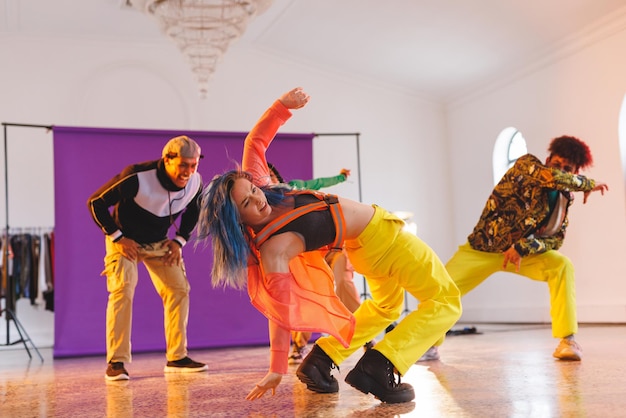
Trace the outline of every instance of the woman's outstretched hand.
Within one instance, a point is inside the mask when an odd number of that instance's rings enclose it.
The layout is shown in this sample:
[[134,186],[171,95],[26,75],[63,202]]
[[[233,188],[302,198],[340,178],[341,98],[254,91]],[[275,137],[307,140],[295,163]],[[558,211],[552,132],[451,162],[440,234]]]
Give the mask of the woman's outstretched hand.
[[271,389],[272,393],[272,396],[275,395],[276,388],[280,383],[282,379],[282,375],[278,373],[268,372],[264,378],[260,382],[256,384],[253,390],[246,396],[246,400],[250,400],[252,401],[261,398],[265,393],[267,391]]
[[283,105],[289,109],[298,109],[304,107],[309,101],[310,97],[301,87],[297,87],[286,93],[281,96],[279,100]]

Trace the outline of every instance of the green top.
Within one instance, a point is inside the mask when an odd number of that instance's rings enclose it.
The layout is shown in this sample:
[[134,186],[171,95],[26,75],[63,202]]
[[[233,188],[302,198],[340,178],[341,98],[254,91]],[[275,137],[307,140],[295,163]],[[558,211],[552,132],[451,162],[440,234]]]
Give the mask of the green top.
[[301,180],[297,179],[289,181],[288,184],[295,189],[300,189],[319,190],[322,188],[330,187],[337,184],[344,182],[347,178],[347,176],[343,174],[341,174],[331,177],[325,177],[307,180]]

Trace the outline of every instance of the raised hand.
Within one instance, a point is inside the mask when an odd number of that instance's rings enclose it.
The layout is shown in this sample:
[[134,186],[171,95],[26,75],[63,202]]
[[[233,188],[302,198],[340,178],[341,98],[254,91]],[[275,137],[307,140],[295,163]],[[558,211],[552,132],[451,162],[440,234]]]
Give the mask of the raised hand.
[[279,100],[283,105],[289,109],[298,109],[304,107],[309,101],[310,97],[301,87],[297,87],[286,93],[281,96]]
[[583,204],[585,204],[586,203],[588,198],[591,193],[596,191],[600,191],[603,196],[604,192],[609,190],[608,189],[608,185],[604,183],[597,183],[595,187],[590,191],[586,192],[584,192]]

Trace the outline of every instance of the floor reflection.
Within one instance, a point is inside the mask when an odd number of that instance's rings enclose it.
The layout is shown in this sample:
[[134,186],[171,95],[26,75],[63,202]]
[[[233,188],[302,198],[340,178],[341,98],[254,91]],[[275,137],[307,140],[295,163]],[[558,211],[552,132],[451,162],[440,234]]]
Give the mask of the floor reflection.
[[105,417],[109,418],[134,417],[381,417],[616,417],[624,415],[626,384],[626,352],[621,348],[626,340],[626,326],[581,326],[578,339],[585,349],[583,362],[562,362],[551,358],[557,341],[550,336],[549,326],[477,325],[483,334],[450,337],[440,349],[441,360],[415,364],[401,380],[414,386],[416,397],[413,402],[387,405],[347,385],[343,380],[362,353],[347,359],[336,376],[339,382],[339,394],[319,394],[309,391],[295,376],[294,366],[284,378],[275,396],[267,396],[255,402],[246,401],[245,397],[251,387],[264,376],[267,365],[267,347],[236,348],[194,351],[193,357],[209,363],[209,373],[163,374],[163,353],[135,354],[133,363],[127,365],[132,379],[128,381],[107,382],[104,378],[105,363],[101,357],[52,360],[50,349],[41,350],[45,363],[30,361],[23,349],[0,350],[0,417]]
[[120,381],[112,382],[106,381],[106,418],[119,418],[132,417],[134,416],[133,403],[133,397],[132,388],[129,381]]

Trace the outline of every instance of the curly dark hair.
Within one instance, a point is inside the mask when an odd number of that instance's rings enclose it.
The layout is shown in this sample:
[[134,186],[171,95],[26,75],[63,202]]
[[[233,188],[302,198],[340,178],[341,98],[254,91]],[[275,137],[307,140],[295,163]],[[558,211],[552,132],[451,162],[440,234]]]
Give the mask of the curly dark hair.
[[565,135],[554,138],[550,143],[548,149],[550,156],[555,155],[565,158],[574,164],[575,164],[578,169],[584,169],[593,165],[593,158],[590,149],[587,144],[578,138]]

